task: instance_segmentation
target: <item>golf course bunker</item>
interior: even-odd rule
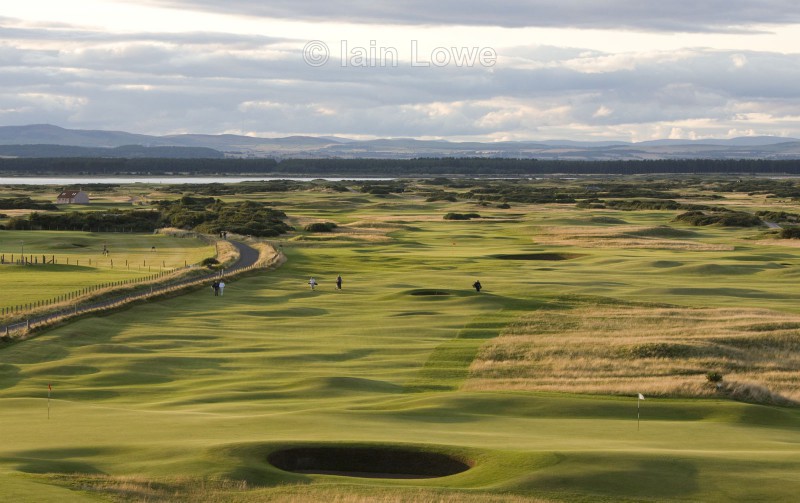
[[[444,477],[467,471],[471,466],[463,461],[441,453],[390,448],[370,447],[341,447],[305,447],[291,448],[274,452],[268,456],[268,462],[279,469],[289,472],[307,474],[322,474],[364,478],[421,479]]]
[[[541,261],[561,261],[575,259],[584,256],[584,254],[570,253],[527,253],[523,254],[508,254],[494,255],[493,258],[504,260],[518,260]]]

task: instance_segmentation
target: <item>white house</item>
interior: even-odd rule
[[[89,198],[86,193],[79,189],[80,190],[64,190],[58,195],[56,203],[59,204],[89,204]]]

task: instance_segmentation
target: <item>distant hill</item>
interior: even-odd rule
[[[72,146],[109,148],[127,145],[158,146],[169,145],[166,143],[154,142],[158,138],[149,136],[116,131],[88,130],[72,130],[46,124],[23,126],[0,126],[0,145],[21,145],[44,144]]]
[[[43,144],[32,144],[30,145],[0,145],[0,157],[33,158],[157,158],[184,159],[221,159],[225,157],[223,153],[210,148],[200,147],[176,147],[172,146],[158,147],[149,147],[137,145],[129,145],[109,148]]]
[[[800,159],[800,140],[794,138],[763,136],[698,141],[668,139],[640,142],[548,140],[544,141],[452,142],[441,140],[421,140],[405,138],[362,141],[336,137],[291,136],[278,138],[266,138],[226,134],[220,135],[186,134],[159,136],[134,134],[120,131],[84,130],[67,129],[52,125],[0,126],[0,156],[15,157],[82,157],[87,156],[135,158],[146,157],[189,158],[302,158],[319,159],[338,158],[351,159],[366,158],[391,159],[464,157],[599,161],[677,159]]]

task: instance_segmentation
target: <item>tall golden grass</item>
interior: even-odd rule
[[[707,251],[732,251],[734,247],[729,245],[710,243],[686,239],[674,239],[658,236],[658,228],[628,225],[607,227],[583,226],[539,227],[533,239],[538,244],[575,246],[598,248],[629,248]],[[636,233],[646,233],[652,230],[653,236],[637,236]]]
[[[471,390],[534,390],[581,393],[671,396],[717,396],[722,394],[747,401],[784,404],[800,402],[800,316],[759,309],[687,308],[624,303],[607,305],[571,300],[561,305],[567,309],[540,310],[529,314],[507,327],[501,335],[484,346],[471,366],[470,375],[465,387]],[[720,389],[707,381],[706,376],[710,371],[724,374]]]
[[[107,497],[114,501],[159,503],[163,502],[186,503],[280,502],[285,503],[316,503],[320,501],[331,503],[489,503],[547,503],[553,500],[505,494],[418,488],[397,488],[351,485],[345,487],[311,486],[304,484],[269,487],[251,487],[246,482],[226,479],[180,478],[154,480],[143,477],[75,474],[69,475],[43,476],[50,482]]]

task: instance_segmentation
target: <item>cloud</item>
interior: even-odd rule
[[[152,5],[260,17],[327,22],[333,21],[382,24],[495,26],[510,27],[561,27],[668,31],[681,32],[734,32],[752,30],[754,26],[794,24],[800,22],[800,4],[791,0],[765,0],[755,3],[748,0],[674,0],[667,2],[643,2],[639,0],[609,0],[599,1],[573,0],[503,0],[492,2],[472,0],[443,0],[436,2],[424,0],[410,0],[403,2],[377,2],[370,0],[315,0],[300,2],[289,0],[274,0],[267,2],[256,0],[230,0],[223,2],[212,0],[145,0]]]
[[[651,139],[653,135],[726,136],[732,131],[800,136],[800,55],[758,51],[685,48],[676,51],[632,49],[624,52],[605,52],[595,48],[524,44],[508,45],[498,52],[497,65],[414,68],[403,53],[396,66],[342,67],[334,50],[330,63],[321,67],[306,66],[302,57],[303,40],[247,34],[206,32],[109,32],[64,26],[30,25],[5,19],[0,34],[0,121],[6,124],[49,123],[70,127],[125,130],[156,134],[191,131],[200,133],[249,132],[282,136],[296,134],[372,137],[439,137],[453,139],[525,139],[574,138]],[[282,3],[232,3],[251,12],[288,7]],[[367,8],[366,16],[388,16],[387,6]],[[520,13],[543,3],[512,2]],[[399,18],[420,23],[422,14],[398,13]],[[555,14],[567,16],[566,3],[551,8]],[[442,8],[438,4],[423,16],[435,17]],[[331,13],[340,3],[319,8]],[[743,9],[741,3],[733,2],[730,10]],[[620,22],[631,23],[635,12]]]

